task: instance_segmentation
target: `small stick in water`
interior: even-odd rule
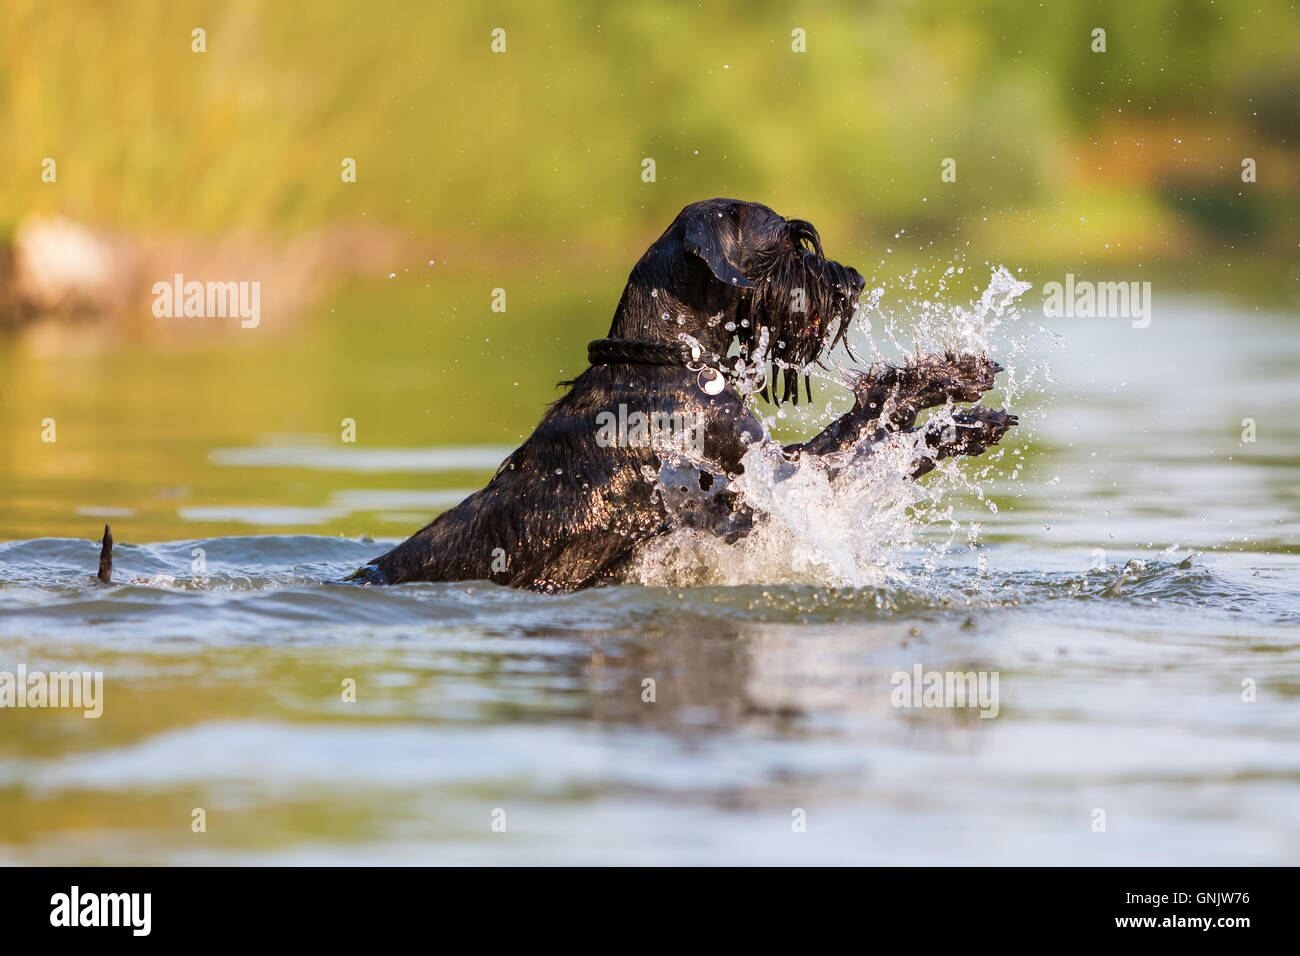
[[[107,523],[104,528],[98,575],[98,580],[105,584],[111,584],[112,566],[112,556],[113,540],[110,527]]]

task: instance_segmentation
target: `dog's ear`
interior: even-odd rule
[[[738,289],[754,290],[756,286],[746,278],[737,265],[727,253],[725,246],[736,247],[736,241],[727,242],[721,231],[728,222],[713,209],[705,209],[686,222],[683,244],[686,251],[699,257],[717,279],[725,285]]]

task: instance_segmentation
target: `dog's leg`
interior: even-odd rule
[[[914,427],[918,415],[922,410],[954,402],[974,402],[994,385],[995,376],[1003,369],[987,356],[949,352],[939,355],[923,356],[910,365],[887,368],[880,373],[860,375],[853,385],[855,405],[810,441],[786,447],[788,453],[822,455],[843,451],[866,440],[873,443],[893,432],[905,431]]]

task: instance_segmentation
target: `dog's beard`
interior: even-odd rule
[[[823,359],[840,342],[848,347],[847,337],[854,311],[853,283],[847,268],[825,259],[813,232],[809,250],[798,246],[782,250],[761,262],[751,278],[756,288],[742,305],[736,323],[735,338],[747,363],[770,366],[761,396],[777,404],[790,400],[799,403],[799,379],[802,374],[809,402],[812,397],[808,366]]]

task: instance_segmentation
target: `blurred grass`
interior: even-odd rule
[[[31,212],[57,212],[104,227],[148,232],[218,234],[244,229],[286,236],[338,223],[390,228],[410,237],[457,240],[489,262],[512,250],[628,264],[684,203],[717,193],[755,199],[816,222],[826,235],[859,242],[884,242],[900,231],[919,251],[938,246],[1029,263],[1120,263],[1163,267],[1196,282],[1208,259],[1274,263],[1265,284],[1280,292],[1300,241],[1300,163],[1295,98],[1300,86],[1300,22],[1289,0],[1240,4],[1169,0],[1029,4],[996,0],[971,11],[957,2],[668,4],[400,3],[103,3],[5,0],[7,28],[0,37],[0,149],[11,167],[0,193],[0,228],[9,229]],[[1259,161],[1259,182],[1240,183],[1241,157]],[[358,183],[340,182],[342,158],[358,160]],[[39,181],[46,155],[58,161],[58,183]],[[1092,28],[1107,29],[1107,53],[1090,51]],[[507,53],[490,52],[493,27],[507,30]],[[790,51],[794,27],[807,30],[807,54]],[[956,184],[938,178],[945,156],[957,160]],[[194,27],[206,29],[207,53],[190,52]],[[657,182],[641,182],[642,158],[656,159]]]

